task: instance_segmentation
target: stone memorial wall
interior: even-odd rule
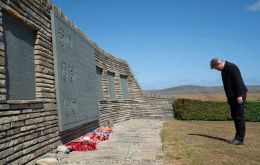
[[[154,116],[153,112],[160,111],[155,104],[152,105],[149,99],[143,97],[142,90],[129,66],[127,62],[112,55],[106,52],[90,39],[81,31],[56,7],[48,0],[0,0],[0,126],[0,164],[33,164],[36,159],[54,149],[58,146],[74,139],[98,127],[127,120],[133,118]]]

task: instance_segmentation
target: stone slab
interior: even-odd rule
[[[66,20],[53,9],[51,13],[52,19],[53,47],[54,61],[55,81],[57,100],[57,105],[59,120],[59,130],[62,131],[70,129],[99,119],[97,84],[96,75],[96,70],[95,51],[93,47],[77,32],[75,28],[71,27]]]

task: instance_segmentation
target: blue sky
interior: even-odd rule
[[[246,85],[260,85],[260,0],[74,0],[52,0],[73,22],[95,42],[102,48],[115,56],[127,61],[143,89],[160,89],[182,85],[200,85],[207,86],[222,85],[220,72],[209,69],[209,62],[212,58],[217,57],[230,61],[238,65],[240,69]]]

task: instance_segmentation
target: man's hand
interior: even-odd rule
[[[240,104],[244,103],[243,102],[243,98],[244,97],[241,96],[237,97],[237,102]]]

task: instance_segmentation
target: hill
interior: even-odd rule
[[[174,94],[192,94],[209,93],[224,93],[224,88],[221,86],[205,86],[187,85],[183,85],[185,86],[180,86],[169,88],[164,89],[160,90],[146,90],[143,92],[150,94],[167,94],[165,95]],[[250,93],[260,93],[260,85],[249,85],[247,86],[249,94]]]

